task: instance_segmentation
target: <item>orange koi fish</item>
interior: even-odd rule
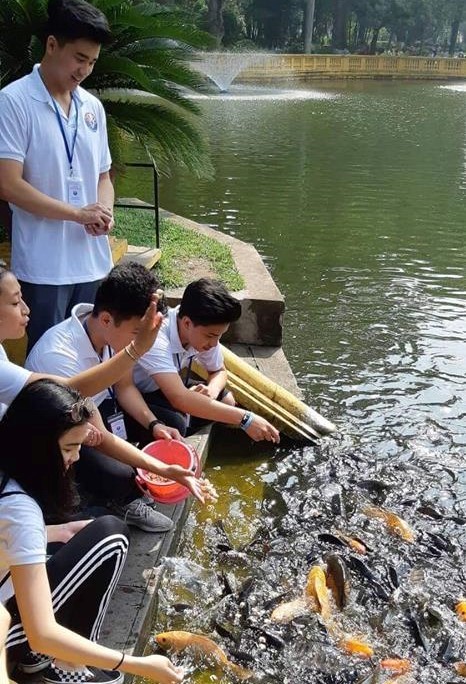
[[[456,671],[456,672],[459,676],[466,677],[466,662],[456,662],[458,663],[454,663],[454,667]]]
[[[411,664],[409,660],[405,659],[388,658],[380,661],[380,668],[390,670],[391,672],[399,674],[403,674],[407,672],[411,669]]]
[[[359,540],[345,534],[339,530],[335,530],[335,536],[339,537],[343,541],[354,551],[359,554],[363,555],[367,553],[367,549],[363,542]]]
[[[455,610],[458,617],[461,621],[466,622],[466,599],[461,599],[457,604],[455,607]]]
[[[315,601],[318,611],[324,620],[328,620],[331,613],[329,599],[329,591],[326,580],[326,575],[322,567],[318,566],[313,566],[308,575],[305,591],[305,596],[307,600]]]
[[[415,536],[413,531],[406,522],[393,512],[385,510],[381,508],[372,506],[368,506],[363,511],[368,517],[377,518],[383,520],[391,532],[399,536],[406,541],[410,543],[414,542]]]
[[[195,655],[199,657],[205,656],[207,660],[214,662],[216,666],[223,670],[232,673],[236,678],[244,681],[252,677],[253,672],[233,663],[229,661],[224,651],[212,640],[206,636],[184,631],[170,631],[155,635],[155,640],[159,646],[165,650],[170,650],[178,652],[189,650]]]
[[[368,658],[372,657],[374,653],[374,649],[368,644],[360,640],[350,636],[345,635],[336,643],[341,649],[350,654],[353,654],[363,658]]]

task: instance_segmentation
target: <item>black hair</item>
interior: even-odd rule
[[[63,522],[72,511],[77,499],[73,478],[70,470],[66,470],[58,440],[67,431],[75,426],[84,424],[90,416],[89,412],[83,409],[72,412],[72,407],[77,404],[78,409],[83,400],[76,390],[47,379],[41,379],[26,385],[12,402],[0,423],[0,469],[5,475],[14,479],[39,505],[47,522]]]
[[[241,315],[241,305],[235,298],[230,295],[224,284],[220,281],[204,278],[202,278],[191,283],[186,287],[181,301],[178,315],[179,317],[188,316],[194,324],[203,326],[221,324],[231,323],[238,320]]]
[[[100,285],[97,291],[92,315],[96,317],[103,311],[110,313],[117,325],[123,321],[136,316],[142,317],[150,303],[153,295],[160,286],[159,282],[153,272],[148,270],[142,265],[135,262],[117,264]]]
[[[86,39],[100,45],[109,43],[112,37],[110,28],[106,17],[101,10],[84,0],[49,0],[47,9],[48,17],[44,32],[44,39],[51,35],[55,37],[60,45],[80,39]]]

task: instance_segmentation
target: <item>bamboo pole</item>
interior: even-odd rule
[[[228,387],[233,393],[237,402],[242,406],[264,417],[277,427],[280,431],[294,439],[316,441],[324,434],[328,434],[336,429],[334,425],[328,421],[276,383],[265,377],[262,373],[243,361],[229,350],[222,346],[228,381]],[[207,373],[201,365],[195,362],[192,370],[201,377],[207,379]]]
[[[336,431],[335,425],[298,399],[290,392],[265,376],[259,371],[240,358],[228,349],[222,345],[222,350],[224,357],[225,368],[244,380],[258,391],[283,408],[321,435],[329,434]]]

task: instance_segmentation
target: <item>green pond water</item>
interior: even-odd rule
[[[466,357],[465,266],[466,241],[465,146],[466,91],[423,82],[348,81],[344,83],[326,82],[295,90],[233,87],[230,95],[200,99],[215,169],[214,181],[199,181],[183,173],[162,181],[161,206],[209,225],[256,245],[286,299],[284,350],[308,402],[357,440],[364,440],[390,451],[392,439],[433,429],[447,431],[456,446],[466,443],[464,361]],[[131,189],[144,197],[150,192],[141,182]]]
[[[321,447],[252,450],[231,433],[220,450],[210,455],[207,472],[220,491],[219,504],[190,515],[179,561],[173,562],[162,596],[157,628],[195,629],[222,639],[215,630],[220,592],[215,576],[202,576],[201,567],[233,575],[238,583],[246,576],[254,576],[254,605],[263,626],[269,624],[265,598],[303,585],[310,562],[323,562],[318,533],[338,527],[369,540],[373,549],[370,563],[384,576],[389,562],[403,574],[399,596],[388,608],[375,600],[361,600],[368,583],[361,582],[352,599],[347,629],[365,635],[381,655],[412,657],[416,681],[453,682],[451,670],[436,651],[428,666],[401,623],[408,606],[421,616],[424,602],[443,605],[442,627],[429,633],[431,644],[440,644],[448,633],[461,640],[452,608],[455,596],[466,591],[464,568],[466,532],[453,516],[466,516],[466,472],[464,465],[466,439],[466,237],[466,86],[418,82],[348,81],[278,89],[234,86],[230,94],[200,100],[216,173],[213,181],[200,181],[181,173],[162,181],[161,206],[255,244],[286,299],[284,349],[308,403],[337,424],[340,433]],[[260,670],[262,682],[354,682],[371,672],[335,654],[334,645],[320,644],[318,624],[281,632],[288,646],[276,653],[245,625],[242,649],[254,654],[253,670]],[[219,559],[218,522],[223,522],[233,548],[239,549],[265,525],[272,545],[247,568],[236,568],[234,559]],[[368,500],[401,513],[416,530],[416,544],[409,549],[361,513]],[[453,545],[437,557],[427,541],[432,530]],[[363,478],[379,478],[387,487],[383,494],[357,489]],[[445,516],[434,521],[420,512],[420,503],[436,506]],[[148,198],[150,185],[141,180],[131,188],[132,193]],[[172,605],[188,599],[193,609],[177,613]],[[189,682],[217,681],[209,675],[191,675]]]

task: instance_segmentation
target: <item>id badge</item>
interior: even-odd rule
[[[67,178],[68,198],[68,203],[74,206],[78,206],[80,207],[84,205],[83,194],[83,182],[81,178],[74,176],[70,176]]]
[[[107,418],[110,430],[114,435],[126,441],[127,439],[127,435],[125,423],[124,419],[124,415],[122,412],[118,412]]]

